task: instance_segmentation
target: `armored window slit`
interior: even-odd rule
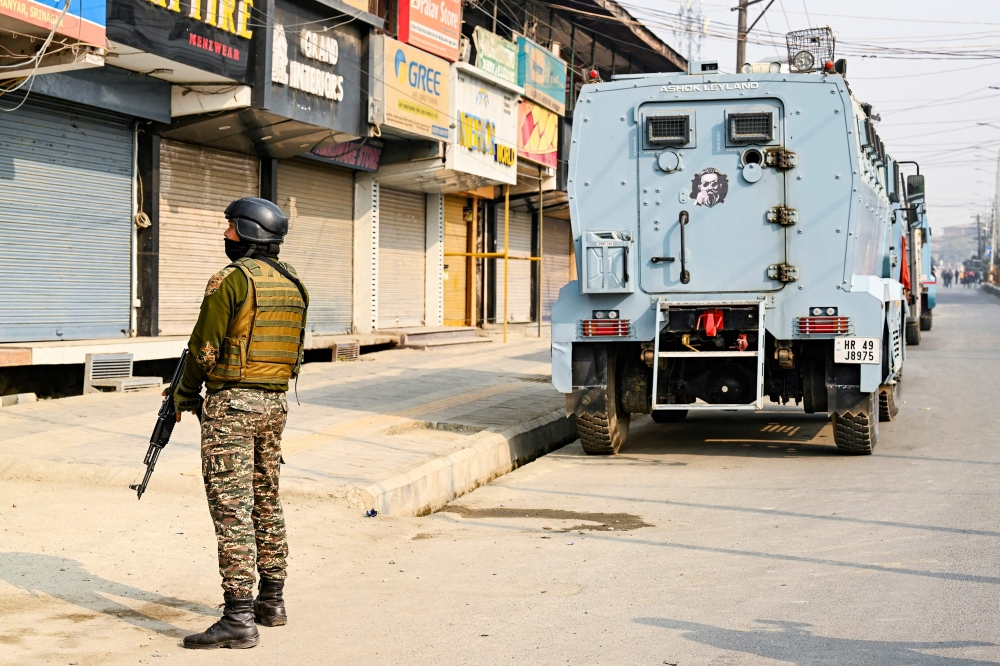
[[[732,143],[747,143],[754,142],[767,143],[773,139],[773,127],[772,114],[768,112],[759,112],[755,113],[732,113],[728,115],[729,125],[729,138]]]
[[[646,140],[649,145],[660,146],[677,146],[687,144],[689,140],[689,118],[686,114],[676,116],[652,116],[646,118]]]

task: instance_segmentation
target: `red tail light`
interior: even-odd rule
[[[611,320],[607,319],[589,319],[587,320],[582,320],[582,335],[586,337],[605,336],[625,336],[629,335],[630,329],[630,323],[628,320],[620,319]]]
[[[795,319],[795,332],[801,335],[818,334],[846,334],[850,332],[850,322],[849,317],[835,316],[811,316],[809,317],[799,317]]]

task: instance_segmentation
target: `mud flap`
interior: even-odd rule
[[[572,348],[572,392],[566,395],[566,407],[567,415],[578,414],[583,411],[594,412],[606,412],[605,398],[607,386],[607,346],[602,343],[573,343]]]

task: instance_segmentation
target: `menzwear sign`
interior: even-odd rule
[[[250,83],[251,74],[249,66],[254,33],[253,26],[264,21],[260,13],[255,14],[253,0],[108,0],[107,27],[107,38],[125,45],[243,83]]]

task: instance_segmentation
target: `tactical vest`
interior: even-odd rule
[[[291,378],[303,346],[303,322],[307,304],[295,283],[283,276],[266,263],[250,258],[242,258],[230,265],[240,268],[246,276],[248,283],[248,295],[229,327],[221,348],[216,366],[208,375],[208,381],[216,383],[238,382],[284,384]]]

